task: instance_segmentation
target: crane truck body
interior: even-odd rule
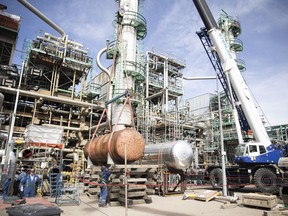
[[[255,105],[251,94],[247,85],[239,69],[235,60],[232,55],[228,45],[211,12],[205,1],[206,0],[193,0],[195,6],[207,30],[207,32],[213,44],[213,49],[216,53],[219,59],[225,75],[230,82],[228,83],[231,87],[236,95],[237,101],[234,100],[235,104],[241,108],[253,133],[254,141],[244,142],[240,137],[234,160],[235,164],[236,165],[226,166],[225,170],[228,186],[237,186],[242,187],[248,184],[255,184],[258,189],[262,192],[269,193],[278,193],[285,177],[287,158],[285,158],[286,152],[286,147],[279,144],[271,143],[270,139],[263,124]],[[223,171],[220,166],[208,166],[206,169],[207,176],[214,187],[222,187],[223,180],[222,177]]]

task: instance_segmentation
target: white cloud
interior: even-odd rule
[[[288,111],[287,113],[288,101],[286,95],[288,91],[287,83],[288,77],[288,67],[287,65],[283,67],[277,67],[276,71],[274,67],[264,69],[270,71],[274,71],[274,73],[267,73],[263,71],[264,75],[260,74],[256,74],[252,77],[250,77],[250,88],[252,92],[264,113],[271,125],[280,124],[287,124],[288,120]],[[261,76],[264,76],[264,78],[261,79]]]
[[[239,55],[247,62],[247,71],[243,74],[252,92],[271,124],[287,123],[288,121],[286,108],[288,100],[282,96],[283,91],[288,93],[288,86],[284,83],[288,81],[287,73],[287,61],[281,63],[279,56],[285,55],[283,49],[281,53],[280,47],[287,46],[288,40],[281,42],[275,39],[269,37],[274,34],[280,34],[288,35],[282,31],[287,28],[288,16],[285,7],[285,1],[280,0],[276,2],[269,0],[222,1],[218,0],[212,1],[207,0],[207,3],[213,13],[216,20],[219,16],[222,8],[231,16],[238,16],[242,26],[243,33],[240,37],[244,43],[244,53]],[[179,1],[169,1],[169,6],[165,5],[166,16],[162,14],[157,16],[157,25],[148,36],[148,44],[156,43],[157,45],[169,51],[171,50],[187,60],[187,66],[184,71],[184,75],[189,76],[211,76],[215,73],[198,37],[194,32],[204,25],[195,9],[193,2],[189,0],[181,0]],[[185,98],[196,96],[208,92],[213,92],[216,88],[215,81],[184,81],[185,93]],[[154,1],[148,1],[150,10]],[[278,63],[273,65],[273,61]],[[277,29],[278,32],[273,32]],[[275,71],[278,71],[276,76]],[[278,87],[281,86],[281,91]]]
[[[115,15],[114,11],[116,11],[116,3],[108,1],[97,1],[89,0],[81,1],[81,5],[78,0],[73,0],[67,1],[61,1],[53,13],[55,17],[59,22],[62,27],[74,37],[81,39],[79,40],[87,41],[91,40],[99,42],[101,39],[103,43],[109,37],[113,34],[113,30],[112,23],[114,19]],[[63,13],[64,10],[67,13]]]

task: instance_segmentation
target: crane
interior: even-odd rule
[[[235,96],[229,98],[238,106],[237,110],[241,110],[250,127],[253,132],[254,140],[247,142],[240,142],[238,146],[234,160],[236,165],[228,167],[227,166],[225,171],[230,184],[242,185],[254,183],[262,192],[271,193],[277,193],[279,190],[279,185],[284,178],[286,169],[278,166],[278,161],[285,156],[286,150],[281,146],[273,143],[272,144],[254,103],[249,89],[239,69],[235,60],[232,55],[228,45],[213,16],[205,0],[193,0],[195,6],[206,28],[207,33],[206,37],[215,51],[216,58],[219,59],[220,64],[226,79],[223,80],[229,80],[229,82],[225,84],[232,88]],[[218,186],[222,184],[222,171],[220,167],[214,166],[208,167],[209,179],[213,186]]]

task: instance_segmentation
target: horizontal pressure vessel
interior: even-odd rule
[[[125,144],[126,146],[126,158],[128,163],[136,161],[142,157],[144,152],[144,140],[141,134],[137,131],[131,128],[125,128],[125,129],[114,132],[109,143],[109,138],[110,140],[111,133],[100,136],[95,138],[85,145],[84,152],[85,157],[90,159],[94,165],[101,165],[107,163],[107,159],[108,153],[113,161],[118,164],[125,164]]]
[[[181,140],[176,140],[178,141],[166,142],[167,143],[154,144],[146,145],[145,147],[144,154],[144,158],[147,159],[152,162],[152,161],[165,164],[168,168],[170,168],[178,170],[184,170],[190,167],[193,159],[193,153],[191,145],[185,141]]]

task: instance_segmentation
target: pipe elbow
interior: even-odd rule
[[[109,70],[102,65],[100,61],[100,59],[103,53],[105,53],[107,51],[107,47],[106,47],[102,49],[98,52],[96,59],[96,63],[98,67],[106,73],[108,77],[110,82],[111,82],[111,78]]]

